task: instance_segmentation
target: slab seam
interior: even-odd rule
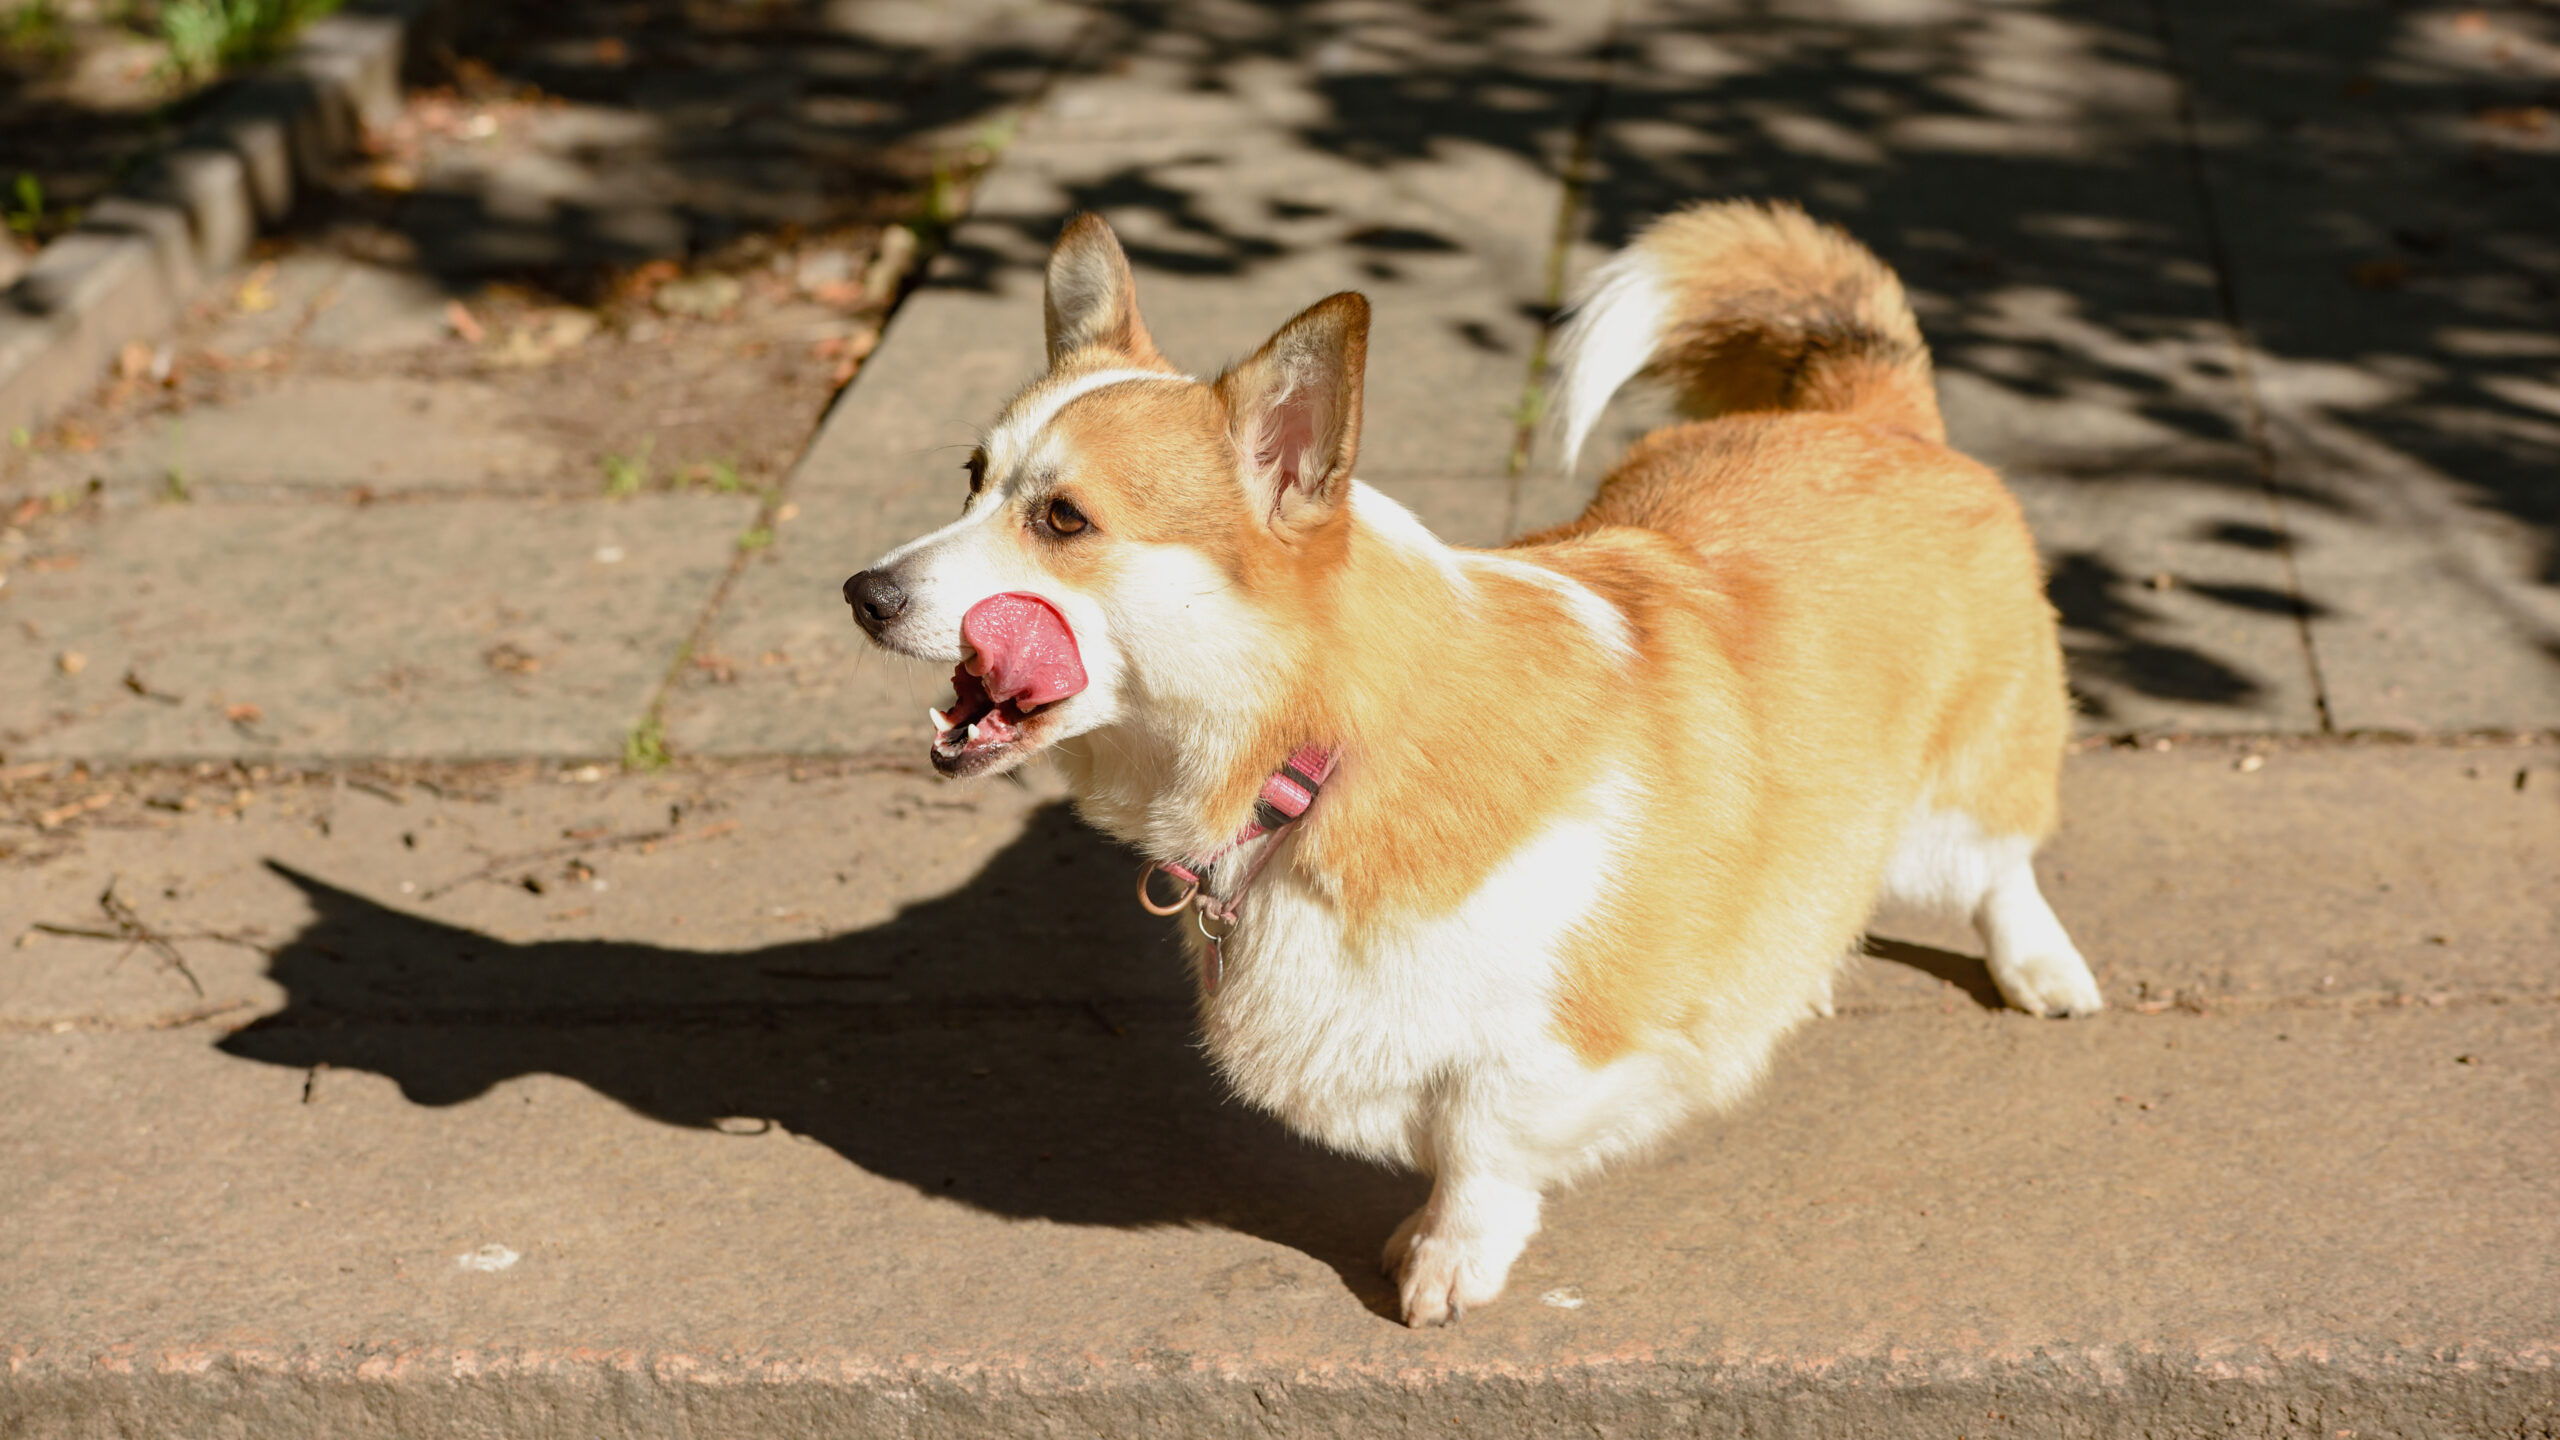
[[[2261,499],[2278,540],[2276,552],[2321,734],[2335,734],[2336,728],[2313,632],[2310,606],[2304,594],[2292,536],[2276,481],[2277,464],[2253,363],[2253,346],[2239,301],[2216,203],[2204,161],[2195,90],[2184,63],[2165,0],[2150,0],[2155,29],[2174,81],[2181,153],[2201,225],[2223,327],[2228,338],[2250,446],[2258,474]]]
[[[1516,430],[1506,468],[1506,499],[1502,533],[1507,539],[1517,531],[1522,503],[1522,487],[1544,407],[1550,345],[1564,300],[1566,275],[1571,245],[1583,212],[1599,125],[1614,81],[1622,13],[1621,0],[1610,0],[1589,97],[1577,122],[1561,174],[1557,216],[1550,238],[1541,303],[1544,312],[1531,348],[1519,400],[1513,412]]]
[[[964,1020],[1014,1021],[1055,1016],[1091,1016],[1096,1006],[1107,1006],[1114,1022],[1189,1025],[1193,1011],[1188,1001],[1128,995],[1091,997],[962,997],[921,1001],[851,1000],[819,996],[759,998],[677,1004],[579,1005],[402,1010],[334,1009],[319,1013],[243,1015],[257,1002],[236,998],[154,1015],[122,1016],[88,1014],[0,1017],[0,1036],[71,1033],[146,1033],[212,1025],[234,1030],[252,1022],[267,1030],[335,1030],[353,1026],[388,1029],[620,1028],[634,1026],[682,1026],[754,1019],[869,1020],[872,1034],[940,1027]],[[2158,1025],[2182,1021],[2299,1016],[2359,1016],[2488,1010],[2536,1013],[2560,1007],[2560,992],[2481,991],[2367,992],[2261,997],[2213,995],[2123,1003],[2109,1023]],[[1837,1010],[1836,1021],[1885,1022],[1937,1014],[1937,1004],[1846,1004]],[[270,956],[286,946],[266,947]]]

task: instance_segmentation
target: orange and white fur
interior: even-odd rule
[[[1262,780],[1303,743],[1332,747],[1339,767],[1304,820],[1219,865],[1211,888],[1232,887],[1261,845],[1285,846],[1255,878],[1200,1014],[1209,1054],[1238,1092],[1325,1145],[1430,1174],[1434,1189],[1384,1251],[1409,1324],[1440,1324],[1493,1299],[1539,1223],[1542,1196],[1745,1094],[1785,1032],[1821,1012],[1880,894],[1969,917],[2002,993],[2021,1010],[2059,1016],[2099,1010],[2099,986],[2036,886],[2030,855],[2053,827],[2067,707],[2054,620],[2020,511],[1993,472],[1946,447],[1925,348],[1896,278],[1858,243],[1787,208],[1721,202],[1670,215],[1594,275],[1564,336],[1559,429],[1575,450],[1619,384],[1644,371],[1667,380],[1700,420],[1659,429],[1628,450],[1579,521],[1489,552],[1444,545],[1399,505],[1355,480],[1369,305],[1350,292],[1317,303],[1213,382],[1177,373],[1148,338],[1121,246],[1097,217],[1071,223],[1048,262],[1048,373],[1018,394],[983,438],[964,514],[877,562],[897,602],[864,622],[884,645],[916,658],[967,663],[960,618],[988,595],[1033,592],[1071,623],[1091,683],[1028,717],[1004,752],[943,767],[989,773],[1054,750],[1089,821],[1154,858],[1213,856],[1244,828]]]

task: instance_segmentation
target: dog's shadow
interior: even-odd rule
[[[1320,1151],[1228,1095],[1196,1047],[1187,973],[1169,925],[1139,912],[1130,893],[1136,862],[1052,805],[966,885],[865,930],[745,952],[705,952],[612,941],[515,943],[396,910],[270,861],[308,897],[316,918],[274,954],[270,972],[289,994],[285,1007],[221,1042],[226,1053],[276,1065],[374,1071],[419,1105],[457,1105],[521,1074],[563,1075],[665,1124],[751,1133],[779,1125],[916,1191],[1002,1215],[1117,1227],[1216,1224],[1292,1247],[1333,1267],[1366,1306],[1391,1317],[1395,1302],[1375,1263],[1386,1234],[1424,1197],[1426,1184]]]
[[[539,1072],[569,1077],[663,1124],[754,1134],[778,1125],[917,1192],[1006,1216],[1115,1227],[1214,1224],[1292,1247],[1332,1267],[1370,1310],[1392,1318],[1396,1304],[1374,1261],[1385,1236],[1426,1194],[1427,1184],[1320,1151],[1227,1094],[1195,1043],[1189,978],[1170,926],[1139,911],[1130,890],[1136,860],[1050,805],[966,884],[858,932],[740,952],[708,952],[615,941],[512,942],[390,908],[277,863],[270,866],[306,894],[315,919],[272,956],[287,1005],[220,1043],[228,1054],[277,1065],[367,1071],[391,1078],[412,1103],[455,1106],[510,1078]],[[1997,1008],[1979,961],[1924,947],[1884,941],[1871,953],[1942,976]]]

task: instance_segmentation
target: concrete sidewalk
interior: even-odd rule
[[[1,1429],[18,1436],[204,1433],[211,1416],[245,1434],[1295,1434],[2545,1435],[2560,1412],[2560,987],[2560,758],[2541,748],[2344,748],[2104,750],[2074,760],[2048,887],[2105,976],[2111,1011],[2082,1023],[2002,1012],[1969,942],[1888,916],[1837,1017],[1802,1032],[1751,1105],[1562,1200],[1500,1303],[1441,1333],[1400,1328],[1373,1254],[1420,1186],[1312,1151],[1221,1094],[1192,1046],[1185,977],[1166,928],[1124,901],[1134,863],[1070,821],[1047,792],[873,773],[443,774],[437,786],[283,784],[249,801],[172,776],[153,794],[206,800],[162,827],[96,831],[81,855],[0,874],[6,913],[92,929],[110,876],[141,918],[177,942],[201,988],[120,945],[41,931],[0,972],[0,1084],[7,1092]]]
[[[443,289],[393,266],[275,272],[276,304],[208,319],[208,348],[337,347],[323,386],[245,380],[177,421],[29,457],[0,543],[0,1095],[13,1171],[0,1179],[0,1433],[997,1434],[2548,1435],[2560,1432],[2560,751],[2560,371],[2553,85],[2560,35],[2539,12],[2417,4],[2349,23],[2307,0],[2223,11],[2181,0],[1903,6],[1500,0],[1464,5],[970,7],[854,7],[869,39],[793,74],[777,113],[846,144],[911,54],[980,78],[931,123],[1010,142],[919,288],[776,488],[610,494],[494,369],[394,384],[365,357],[451,347]],[[1557,284],[1687,197],[1791,196],[1869,240],[1913,285],[1958,441],[2011,474],[2046,547],[2090,736],[2067,773],[2069,821],[2045,871],[2114,1008],[2068,1025],[2001,1013],[1969,939],[1890,916],[1839,1017],[1805,1030],[1752,1106],[1561,1202],[1501,1305],[1425,1336],[1392,1325],[1373,1253],[1418,1186],[1314,1153],[1223,1098],[1191,1046],[1188,992],[1163,930],[1124,902],[1132,861],[1072,825],[1048,785],[947,787],[915,772],[940,680],[870,652],[835,597],[858,564],[950,513],[973,429],[1038,365],[1038,261],[1065,214],[1099,208],[1129,241],[1149,322],[1174,360],[1206,374],[1330,289],[1363,288],[1377,306],[1362,473],[1454,539],[1485,544],[1572,512],[1616,443],[1661,412],[1630,395],[1575,476],[1521,451]],[[810,343],[790,306],[642,388],[633,427],[679,437]],[[579,111],[521,184],[668,194],[605,119]],[[759,75],[705,63],[664,113],[765,134]],[[514,190],[471,243],[559,241]],[[183,504],[164,493],[174,445],[201,459]],[[642,739],[679,757],[657,774],[612,764]]]

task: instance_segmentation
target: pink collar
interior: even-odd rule
[[[1171,916],[1189,908],[1197,910],[1197,923],[1209,946],[1201,984],[1212,997],[1219,992],[1223,970],[1222,941],[1232,932],[1247,891],[1278,846],[1276,841],[1265,848],[1235,887],[1233,895],[1222,903],[1209,893],[1207,879],[1220,859],[1251,841],[1294,824],[1304,816],[1336,766],[1336,756],[1323,745],[1304,745],[1263,782],[1249,823],[1218,855],[1191,861],[1150,861],[1139,876],[1138,893],[1142,906],[1153,914]],[[1183,881],[1183,888],[1172,902],[1159,904],[1150,893],[1149,883],[1159,870]],[[1214,918],[1223,928],[1213,931],[1208,924]]]

